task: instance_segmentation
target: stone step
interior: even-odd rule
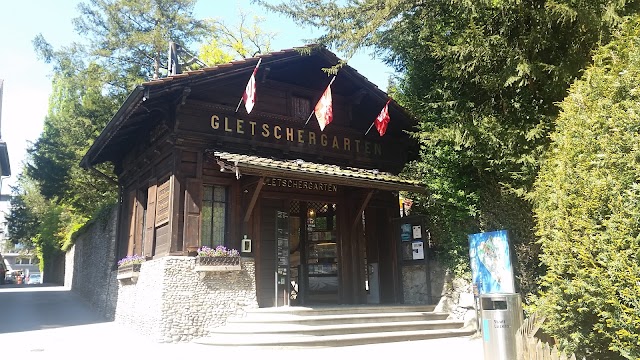
[[[247,311],[247,315],[260,314],[287,314],[305,316],[339,314],[386,313],[411,312],[434,312],[436,305],[354,305],[335,305],[333,306],[315,306],[311,307],[297,306],[289,306],[251,309]]]
[[[456,329],[462,328],[465,324],[461,321],[443,320],[434,320],[430,321],[419,321],[380,323],[333,324],[321,325],[315,325],[272,323],[229,323],[225,326],[212,329],[209,335],[220,334],[246,334],[250,333],[252,336],[256,334],[297,334],[323,336],[328,335],[337,335],[351,333],[362,333],[383,332],[406,331],[433,330]]]
[[[343,346],[402,341],[423,340],[437,338],[467,336],[475,333],[475,329],[465,329],[463,321],[447,320],[448,313],[434,312],[435,306],[409,306],[397,305],[385,306],[360,305],[355,306],[286,307],[253,309],[240,318],[229,318],[225,326],[210,329],[209,336],[194,341],[201,344],[227,346]]]
[[[444,329],[438,330],[400,331],[333,335],[319,336],[312,335],[292,334],[285,336],[281,334],[241,334],[214,334],[207,337],[194,340],[195,343],[207,345],[226,346],[248,346],[305,347],[327,347],[360,345],[380,343],[423,340],[450,337],[456,337],[469,336],[474,334],[476,330],[458,329]]]
[[[241,318],[230,318],[226,323],[249,323],[294,324],[313,325],[336,324],[355,324],[401,322],[439,320],[445,320],[449,315],[448,313],[424,312],[399,312],[395,313],[363,313],[347,314],[309,315],[305,316],[294,314],[284,314],[269,313],[257,314],[253,313]]]

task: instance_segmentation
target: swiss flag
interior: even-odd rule
[[[248,83],[247,83],[245,91],[241,99],[245,102],[245,107],[248,115],[251,112],[255,104],[256,96],[256,87],[255,76],[262,59],[259,60],[250,78]]]
[[[390,100],[391,99],[389,99],[380,113],[377,117],[375,123],[376,128],[381,136],[382,136],[386,133],[388,122],[389,124],[390,118],[388,111],[388,107]]]
[[[316,117],[320,127],[322,132],[326,126],[333,121],[332,106],[331,82],[316,105],[314,111]]]

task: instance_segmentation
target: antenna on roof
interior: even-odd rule
[[[181,73],[182,66],[190,66],[196,64],[202,67],[207,67],[207,65],[187,50],[178,44],[170,40],[169,45],[168,60],[167,64],[168,76],[176,75]],[[190,57],[186,62],[180,63],[180,56],[185,58]]]
[[[181,73],[180,65],[178,58],[178,53],[179,45],[178,45],[172,41],[169,42],[168,63],[167,61],[168,76],[176,75]]]

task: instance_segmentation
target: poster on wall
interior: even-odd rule
[[[478,290],[479,294],[510,293],[515,293],[515,286],[512,265],[510,255],[508,235],[506,230],[473,234],[468,236],[470,248],[470,258],[473,284]]]
[[[401,240],[404,241],[410,241],[411,239],[412,232],[412,228],[411,224],[405,223],[400,226],[401,230]]]

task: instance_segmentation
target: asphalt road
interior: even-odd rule
[[[80,297],[63,287],[40,285],[0,285],[0,360],[16,354],[21,359],[103,359],[110,358],[119,359],[142,358],[168,359],[189,356],[205,356],[209,358],[222,358],[245,359],[251,357],[274,359],[288,358],[333,360],[346,359],[356,359],[363,356],[373,359],[391,358],[396,356],[426,359],[471,360],[483,360],[481,339],[456,338],[330,348],[246,348],[222,347],[192,344],[159,344],[113,322],[109,322],[93,312]]]

